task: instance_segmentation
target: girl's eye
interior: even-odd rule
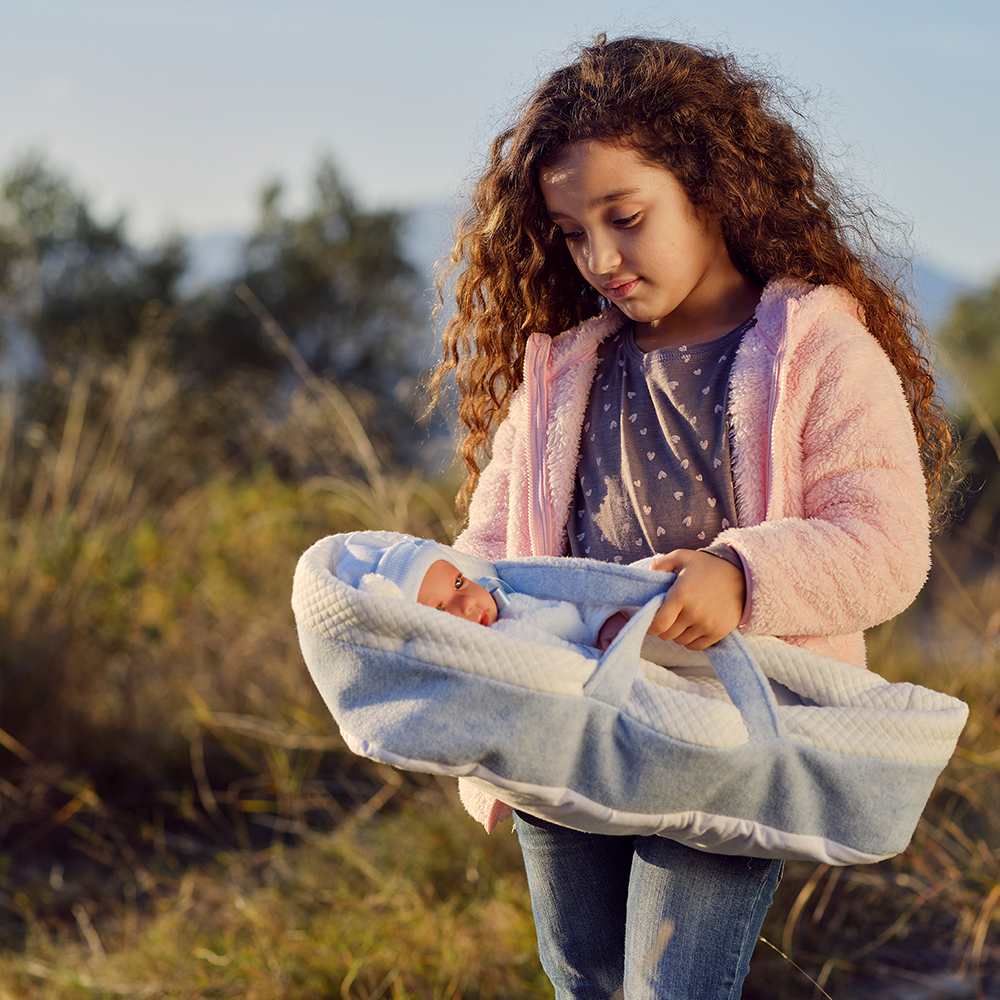
[[[568,242],[575,242],[582,238],[584,233],[575,231],[573,232],[563,233],[564,239]]]
[[[614,219],[613,224],[619,228],[629,228],[637,222],[641,213],[637,212],[627,218]]]

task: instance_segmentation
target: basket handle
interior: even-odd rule
[[[787,734],[779,714],[777,702],[770,684],[745,639],[739,632],[734,631],[706,650],[710,664],[741,714],[749,732],[751,739],[784,738]]]
[[[778,712],[778,706],[769,682],[743,636],[734,631],[705,651],[710,664],[741,714],[751,739],[781,738],[787,734]],[[584,688],[584,694],[618,707],[626,700],[636,679],[641,676],[640,653],[644,636],[664,597],[661,593],[651,599],[633,616],[600,659],[594,673]]]

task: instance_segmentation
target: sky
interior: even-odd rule
[[[363,203],[400,208],[453,205],[460,199],[494,135],[541,74],[570,60],[575,45],[604,29],[610,36],[652,32],[723,49],[778,75],[801,100],[810,133],[827,149],[834,167],[871,190],[913,228],[915,245],[928,264],[968,284],[984,283],[1000,272],[1000,8],[996,0],[841,0],[835,5],[772,0],[683,0],[643,5],[591,0],[350,0],[0,0],[0,173],[27,151],[40,151],[89,195],[99,214],[127,213],[129,235],[150,243],[170,233],[199,234],[248,229],[254,222],[259,191],[272,178],[286,181],[290,210],[305,203],[319,157],[330,156]]]

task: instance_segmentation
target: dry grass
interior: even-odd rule
[[[459,996],[516,1000],[548,996],[536,958],[525,883],[512,835],[482,843],[439,788],[427,787],[412,797],[406,809],[377,821],[351,819],[330,835],[305,837],[294,850],[274,848],[180,871],[145,912],[128,900],[94,926],[86,916],[57,935],[35,927],[23,952],[0,959],[1,977],[10,997],[168,997],[175,1000],[208,996],[266,999],[328,997],[373,1000],[380,997],[450,1000]]]
[[[381,777],[345,751],[301,661],[288,600],[296,558],[311,542],[329,532],[386,525],[444,538],[453,528],[446,495],[416,475],[386,469],[343,395],[315,380],[301,388],[279,417],[265,418],[251,396],[240,415],[264,440],[288,442],[292,463],[337,470],[299,482],[279,478],[261,456],[252,474],[238,474],[219,462],[199,479],[190,472],[213,442],[185,441],[176,423],[190,403],[155,359],[172,317],[152,308],[128,363],[98,371],[88,363],[54,381],[36,407],[46,422],[30,419],[9,395],[0,409],[0,784],[0,940],[17,942],[38,925],[84,933],[66,893],[45,890],[53,870],[84,897],[127,893],[153,900],[162,889],[160,875],[214,856],[221,847],[249,851],[309,829],[332,827],[376,795],[387,801]]]
[[[333,531],[382,526],[445,538],[451,533],[449,489],[385,467],[350,403],[338,390],[308,376],[280,416],[268,416],[250,400],[225,402],[250,439],[268,443],[248,473],[227,467],[221,450],[184,432],[193,404],[156,358],[171,316],[151,307],[129,362],[102,370],[86,365],[57,379],[34,421],[10,395],[0,407],[0,879],[0,998],[165,997],[521,998],[551,996],[535,956],[529,906],[514,838],[502,832],[486,838],[458,808],[452,786],[374,766],[347,754],[301,663],[288,600],[294,560],[312,540]],[[788,958],[760,944],[745,997],[906,998],[997,995],[1000,990],[1000,683],[1000,564],[970,580],[945,542],[931,592],[902,625],[884,627],[871,638],[872,662],[887,678],[924,683],[970,701],[971,721],[906,855],[863,869],[790,864],[763,935]],[[315,472],[304,480],[277,475],[267,461],[278,444],[297,451],[288,464]]]

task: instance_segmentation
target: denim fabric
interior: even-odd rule
[[[738,1000],[760,928],[780,877],[783,863],[777,860],[707,854],[662,837],[629,837],[580,833],[518,812],[516,825],[527,872],[542,964],[555,989],[557,1000]]]

